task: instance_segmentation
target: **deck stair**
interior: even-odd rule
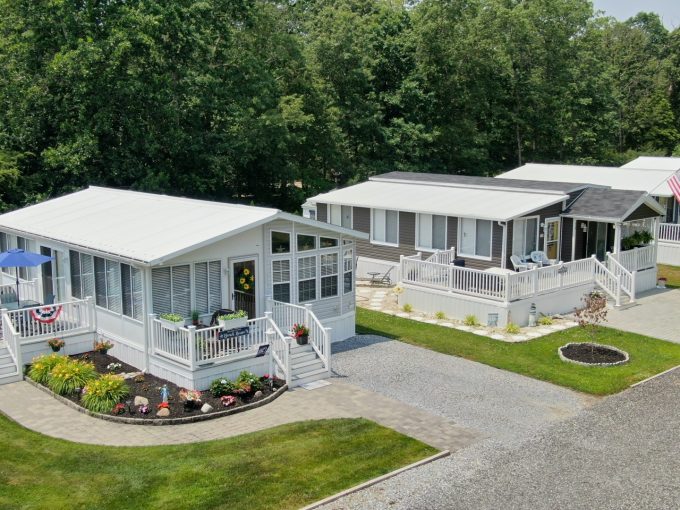
[[[328,370],[324,367],[324,363],[311,345],[297,345],[294,341],[291,345],[290,357],[291,375],[292,386],[296,386],[321,379],[329,377]]]
[[[24,379],[20,371],[19,371],[10,354],[5,341],[0,339],[0,385],[12,383]]]

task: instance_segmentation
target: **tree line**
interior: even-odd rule
[[[3,211],[94,184],[203,198],[249,202],[296,210],[306,196],[390,170],[491,175],[527,162],[619,165],[638,154],[668,155],[680,152],[680,30],[667,31],[656,14],[641,13],[623,23],[594,12],[589,0],[196,0],[0,0],[0,203]]]

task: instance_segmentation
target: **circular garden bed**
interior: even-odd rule
[[[66,364],[89,372],[94,367],[94,378],[74,389],[65,389],[51,381],[48,374],[43,380],[33,381],[30,377],[31,367],[28,371],[30,382],[68,405],[93,416],[109,420],[133,424],[148,424],[161,425],[193,422],[232,414],[263,405],[275,399],[287,388],[285,381],[269,376],[259,377],[244,371],[235,382],[222,378],[214,381],[210,390],[199,392],[184,389],[171,382],[153,375],[144,373],[110,355],[96,352],[82,354],[59,358],[67,360]],[[105,386],[111,379],[120,389],[121,396],[105,412],[101,409],[93,410],[86,395],[89,389],[94,392],[98,386]],[[33,359],[36,366],[40,363],[56,365],[55,360],[59,354]],[[63,365],[56,371],[64,370]],[[55,374],[53,367],[49,373]]]
[[[578,364],[586,366],[614,366],[626,363],[629,359],[628,353],[612,346],[586,342],[582,343],[569,343],[559,348],[558,351],[560,358],[564,361]]]

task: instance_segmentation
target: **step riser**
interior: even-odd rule
[[[301,367],[291,367],[291,372],[293,377],[310,372],[324,368],[323,362],[320,359],[318,362],[308,365]]]
[[[0,375],[7,375],[15,373],[17,370],[16,366],[12,364],[10,364],[6,365],[0,366]]]
[[[302,355],[296,356],[291,356],[291,365],[296,365],[317,359],[317,357],[316,353],[311,352],[313,353],[306,353]]]
[[[9,350],[5,347],[1,348],[0,349],[0,357],[5,356],[9,356]]]
[[[21,374],[13,374],[15,375],[10,375],[0,376],[0,386],[5,384],[9,384],[23,380],[23,375]]]
[[[305,379],[293,380],[291,383],[291,387],[294,387],[311,382],[323,379],[327,379],[330,375],[325,371],[322,373],[318,374],[304,378]]]

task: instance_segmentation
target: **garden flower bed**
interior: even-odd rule
[[[64,377],[65,366],[73,366],[76,373],[86,372],[91,379],[88,383],[79,383],[75,389],[64,389],[62,385],[55,385],[54,380],[42,379],[28,368],[29,381],[67,404],[91,415],[109,420],[138,424],[167,424],[193,422],[243,411],[265,404],[275,399],[287,388],[285,381],[267,376],[259,377],[244,371],[235,382],[220,378],[213,382],[213,389],[200,392],[187,390],[154,375],[146,374],[108,354],[91,352],[62,358],[68,362],[52,369],[48,373]],[[104,399],[104,407],[94,408],[88,400],[88,391],[105,393],[108,387],[117,387],[111,401]],[[34,359],[34,366],[55,364],[56,355]],[[89,370],[93,366],[95,374],[93,380]]]

